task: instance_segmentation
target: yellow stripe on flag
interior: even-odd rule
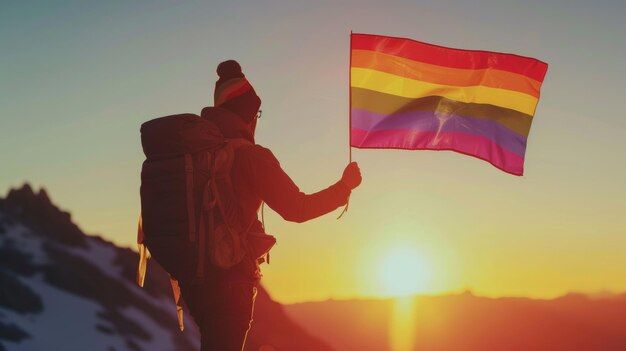
[[[440,96],[460,102],[487,104],[503,107],[518,111],[533,116],[538,99],[529,95],[509,90],[493,88],[484,86],[474,86],[464,87],[436,84],[411,79],[370,69],[352,67],[351,72],[351,86],[408,98],[417,98],[429,96]]]

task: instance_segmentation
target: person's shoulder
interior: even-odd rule
[[[249,144],[251,145],[247,145],[240,147],[240,150],[250,156],[255,157],[268,157],[275,158],[271,150],[261,145],[257,144]]]
[[[241,146],[237,151],[238,155],[241,155],[241,158],[247,159],[249,162],[256,163],[278,163],[278,161],[270,149],[258,144],[252,144],[250,145]]]

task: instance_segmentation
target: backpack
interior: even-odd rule
[[[143,163],[141,174],[141,214],[138,233],[138,240],[140,255],[137,283],[143,287],[147,258],[152,257],[169,273],[176,302],[180,328],[183,329],[178,280],[195,274],[195,279],[204,279],[207,260],[214,267],[229,269],[246,258],[257,259],[256,245],[248,245],[249,226],[245,226],[230,178],[235,151],[238,147],[252,144],[244,139],[225,139],[215,125],[208,120],[193,114],[180,114],[153,119],[141,125],[142,146],[146,159]],[[223,109],[218,113],[231,113]]]

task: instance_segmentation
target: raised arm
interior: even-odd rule
[[[325,189],[312,194],[303,193],[281,167],[278,161],[268,149],[257,147],[254,154],[250,159],[251,165],[254,172],[254,188],[259,196],[267,205],[278,213],[286,220],[294,222],[304,222],[330,212],[345,204],[351,192],[361,181],[360,171],[356,163],[351,163],[345,170],[341,180]]]

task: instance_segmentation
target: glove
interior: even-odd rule
[[[347,165],[344,171],[342,176],[341,181],[351,190],[359,186],[362,181],[361,171],[356,162],[352,162]]]

